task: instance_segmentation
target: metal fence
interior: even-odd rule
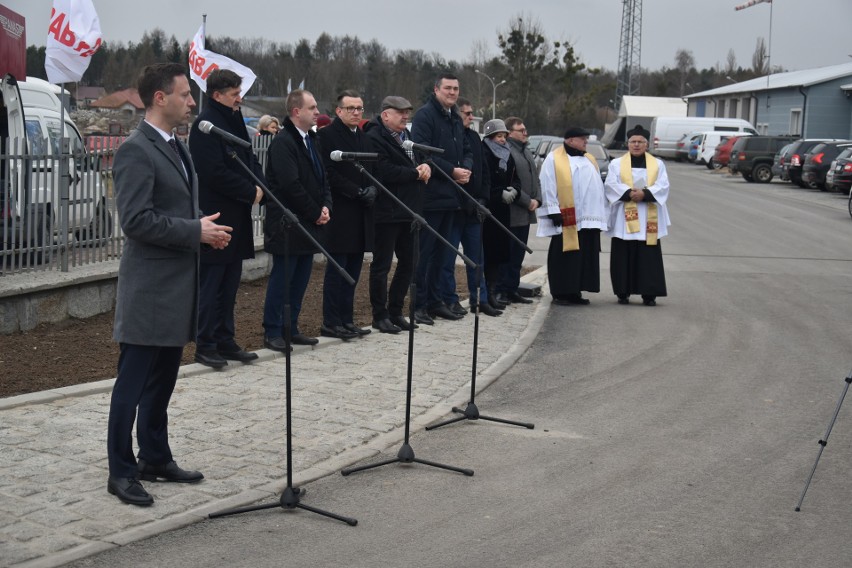
[[[0,234],[2,238],[0,253],[0,276],[19,272],[55,270],[66,272],[75,267],[120,258],[124,242],[114,198],[112,164],[116,150],[126,137],[88,137],[85,147],[69,147],[68,138],[63,142],[64,148],[52,148],[30,142],[29,152],[22,139],[8,139],[0,142]],[[268,148],[272,137],[258,135],[252,141],[255,153],[265,171]],[[264,208],[255,206],[252,213],[255,238],[263,236]]]

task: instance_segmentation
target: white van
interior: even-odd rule
[[[656,156],[666,158],[676,158],[677,141],[687,133],[707,131],[736,132],[746,132],[750,134],[757,134],[756,130],[748,121],[741,119],[705,117],[657,117],[652,120],[650,129],[651,139],[651,146],[650,151]]]
[[[53,85],[41,79],[28,77],[26,82],[19,82],[9,74],[0,80],[0,135],[3,139],[0,164],[0,206],[3,249],[10,250],[29,245],[43,246],[50,243],[65,230],[78,241],[111,236],[112,219],[107,206],[105,191],[96,163],[86,152],[82,136],[68,114],[62,116],[60,102]],[[62,137],[70,139],[69,153],[64,161],[68,168],[69,183],[68,196],[61,196],[60,172],[61,160],[56,157],[61,152]]]

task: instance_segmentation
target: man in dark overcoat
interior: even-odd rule
[[[231,151],[263,181],[262,169],[251,148],[228,143],[213,134],[205,134],[199,130],[200,121],[207,121],[227,132],[248,142],[249,138],[240,109],[242,77],[230,70],[218,69],[209,74],[206,83],[207,102],[192,126],[189,141],[189,148],[198,173],[199,187],[199,205],[203,211],[217,211],[222,213],[218,221],[233,228],[231,244],[223,250],[207,249],[201,255],[199,319],[195,358],[196,362],[215,368],[226,366],[229,359],[248,363],[259,356],[244,350],[235,341],[234,309],[242,273],[243,260],[254,258],[254,235],[252,217],[252,206],[261,202],[263,195],[261,188],[231,155]]]
[[[323,291],[323,323],[320,335],[347,340],[370,333],[370,329],[364,329],[355,325],[353,319],[355,288],[360,277],[365,251],[372,251],[373,237],[373,204],[376,198],[377,190],[367,176],[362,173],[352,161],[334,161],[330,156],[333,151],[365,153],[369,146],[359,126],[364,111],[363,100],[356,91],[346,90],[337,97],[336,118],[329,126],[318,131],[334,206],[334,217],[327,225],[326,247],[331,256],[354,280],[356,284],[349,284],[332,264],[326,264]],[[365,169],[373,167],[369,162],[363,162]]]
[[[278,200],[296,216],[303,228],[309,232],[319,244],[323,244],[326,226],[330,219],[332,199],[327,176],[321,156],[323,152],[318,136],[312,129],[319,115],[316,100],[310,92],[296,89],[288,95],[286,104],[288,115],[269,148],[266,175],[269,188]],[[311,276],[313,255],[320,250],[295,227],[288,229],[282,221],[283,212],[273,200],[269,200],[264,225],[264,249],[273,255],[273,265],[268,282],[264,309],[263,324],[265,332],[264,343],[268,348],[279,351],[286,351],[285,323],[289,323],[292,343],[299,345],[315,345],[319,340],[304,335],[299,331],[298,320],[304,295]],[[284,322],[286,303],[290,305],[290,322]]]

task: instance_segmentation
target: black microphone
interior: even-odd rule
[[[444,149],[416,143],[410,140],[406,140],[402,142],[402,147],[406,150],[410,150],[414,149],[425,153],[440,154],[444,153],[446,151]]]
[[[341,161],[377,161],[379,158],[379,153],[344,152],[337,150],[330,152],[330,157],[332,161],[340,162]]]
[[[227,143],[235,144],[247,148],[251,148],[251,143],[236,136],[214,125],[208,121],[201,121],[198,126],[200,131],[206,134],[215,134]]]

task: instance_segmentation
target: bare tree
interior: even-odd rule
[[[691,51],[681,48],[676,51],[675,58],[675,70],[677,71],[679,80],[679,91],[681,95],[685,94],[684,90],[690,73],[695,67],[695,60]]]
[[[756,42],[756,46],[752,58],[752,69],[756,76],[760,76],[765,75],[768,71],[768,54],[766,44],[763,37],[759,37]]]
[[[728,50],[724,71],[726,76],[730,76],[736,73],[737,69],[737,62],[735,53],[732,47],[731,49]]]

